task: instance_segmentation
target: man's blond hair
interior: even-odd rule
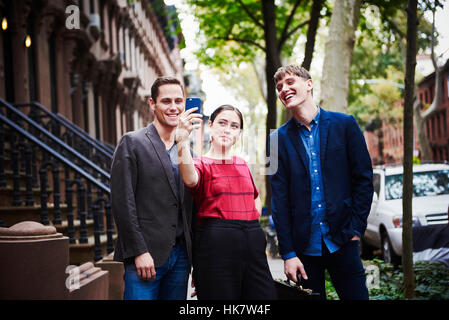
[[[311,77],[308,71],[303,67],[296,65],[286,65],[288,66],[281,67],[277,70],[274,76],[274,81],[276,85],[278,81],[279,81],[287,74],[295,75],[304,79],[307,80],[311,79]]]

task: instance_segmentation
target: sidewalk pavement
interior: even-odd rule
[[[282,259],[278,258],[272,258],[268,255],[267,258],[269,266],[273,279],[281,279],[285,281],[286,277],[283,270],[284,270],[284,264]],[[197,300],[197,297],[190,298],[193,291],[193,288],[191,288],[191,274],[188,283],[188,293],[187,300]]]

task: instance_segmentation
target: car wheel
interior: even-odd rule
[[[382,235],[381,242],[382,248],[382,257],[385,263],[393,264],[394,265],[398,265],[400,262],[400,258],[394,251],[387,233],[385,231]]]

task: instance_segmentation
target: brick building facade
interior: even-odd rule
[[[166,14],[174,11],[170,7],[156,8],[156,1],[146,0],[130,2],[126,0],[55,0],[0,0],[0,17],[2,24],[0,31],[0,96],[9,102],[19,102],[38,101],[48,109],[61,114],[82,128],[95,138],[113,144],[127,131],[138,129],[152,120],[147,101],[153,81],[160,75],[172,75],[183,81],[183,62],[180,56],[178,44],[181,35],[175,36],[167,31],[169,18]]]
[[[449,93],[448,89],[449,85],[449,60],[445,63],[442,79],[442,95],[439,103],[437,112],[428,118],[425,124],[426,135],[429,139],[433,161],[449,161]],[[365,131],[364,134],[373,163],[378,164],[401,163],[403,159],[403,126],[401,122],[393,123],[382,121],[380,134],[375,132]],[[431,104],[435,93],[435,71],[420,81],[418,85],[418,97],[423,104],[423,109]],[[414,133],[414,156],[420,157],[420,147],[416,127]],[[383,161],[381,161],[380,153],[380,149],[383,149]],[[379,148],[379,143],[383,144],[382,148]]]
[[[441,84],[443,89],[441,99],[439,102],[438,109],[434,114],[427,119],[425,127],[426,134],[429,139],[432,152],[432,156],[433,160],[438,161],[449,160],[449,92],[448,88],[449,84],[449,59],[445,64],[441,82]],[[435,72],[426,77],[419,83],[418,94],[419,99],[426,106],[430,105],[434,98],[435,90]]]

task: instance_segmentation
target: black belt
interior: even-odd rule
[[[225,219],[210,217],[202,219],[202,227],[206,227],[215,226],[224,227],[237,228],[246,229],[259,228],[260,224],[258,219],[252,220],[245,220],[229,219]]]

